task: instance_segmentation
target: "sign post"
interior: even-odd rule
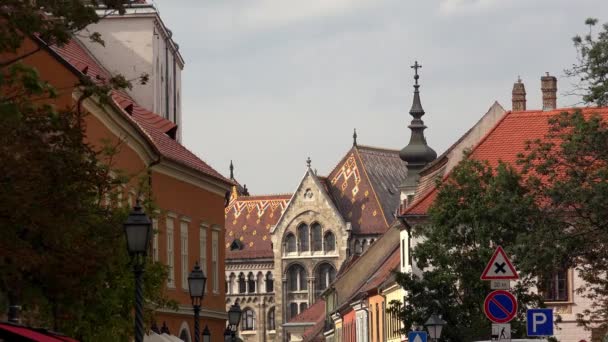
[[[491,281],[491,288],[493,291],[486,298],[484,302],[484,312],[488,318],[493,322],[491,337],[492,341],[511,342],[511,327],[509,323],[517,314],[517,299],[508,291],[510,288],[510,281],[519,279],[517,272],[502,247],[498,246],[485,268],[481,276],[481,280],[487,280]]]

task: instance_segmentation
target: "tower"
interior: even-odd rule
[[[419,178],[419,173],[427,164],[436,159],[437,154],[432,148],[428,146],[424,134],[424,130],[428,127],[424,125],[422,117],[425,113],[421,104],[418,80],[419,79],[418,70],[422,66],[416,61],[412,67],[415,72],[414,96],[412,106],[409,113],[413,118],[409,126],[411,133],[410,141],[399,153],[400,158],[407,163],[407,167],[408,173],[407,177],[400,186],[402,200],[411,198],[415,191],[417,182]]]

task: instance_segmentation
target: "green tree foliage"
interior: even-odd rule
[[[599,115],[584,115],[579,111],[571,113],[563,113],[550,119],[550,131],[544,139],[529,142],[524,153],[519,157],[527,180],[527,187],[532,189],[537,200],[543,207],[543,211],[555,221],[553,226],[540,227],[528,238],[531,245],[535,241],[550,241],[550,245],[545,248],[530,248],[528,252],[544,262],[527,266],[535,272],[541,273],[543,264],[575,268],[587,283],[584,288],[576,289],[580,294],[589,298],[593,307],[579,317],[581,323],[587,324],[593,321],[608,321],[608,282],[606,277],[608,270],[608,123]]]
[[[483,313],[483,302],[491,290],[488,282],[480,280],[480,276],[497,245],[502,245],[517,264],[527,258],[526,254],[520,253],[518,236],[532,231],[542,220],[542,215],[531,194],[521,183],[521,177],[511,166],[501,163],[495,169],[485,162],[465,158],[452,172],[448,180],[441,184],[434,204],[430,210],[428,223],[415,226],[412,235],[421,241],[413,248],[414,274],[397,273],[397,281],[407,292],[405,307],[401,312],[407,330],[416,325],[421,326],[432,313],[440,314],[447,323],[441,338],[450,341],[490,340],[491,323]],[[540,298],[529,290],[536,284],[532,274],[520,271],[520,281],[513,283],[513,291],[519,302],[518,316],[511,322],[513,337],[525,336],[524,316],[527,307],[540,305]]]
[[[584,23],[589,26],[589,32],[583,36],[578,35],[573,38],[573,41],[578,53],[578,59],[577,63],[573,65],[571,69],[566,70],[566,75],[576,79],[576,94],[582,96],[584,102],[588,104],[594,104],[598,106],[608,106],[608,23],[601,26],[603,30],[596,35],[593,34],[593,27],[597,24],[598,20],[593,18],[588,18]]]
[[[148,212],[153,212],[150,191],[146,188],[147,169],[136,175],[127,175],[114,168],[113,159],[121,144],[97,149],[85,140],[84,114],[79,105],[85,98],[93,97],[102,101],[107,100],[111,90],[129,87],[131,83],[119,74],[104,82],[84,77],[75,87],[80,87],[82,95],[76,105],[68,108],[56,108],[51,104],[57,93],[49,82],[42,81],[36,69],[22,63],[25,57],[38,53],[41,49],[25,52],[20,49],[26,37],[38,36],[48,45],[65,43],[80,30],[100,19],[89,4],[97,5],[97,1],[7,0],[0,7],[0,272],[0,295],[5,297],[1,302],[12,301],[23,305],[23,322],[55,329],[87,341],[128,341],[132,332],[132,305],[134,294],[134,282],[122,226],[129,208],[118,207],[119,195],[127,184],[138,191],[145,203]],[[165,266],[147,261],[144,288],[149,307],[171,305],[163,294],[162,288],[166,273]],[[103,1],[109,10],[124,12],[123,1]],[[102,43],[100,35],[93,32],[90,38]]]

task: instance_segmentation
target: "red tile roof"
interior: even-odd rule
[[[123,109],[122,114],[136,126],[140,131],[153,145],[163,157],[173,161],[189,168],[203,173],[226,184],[234,184],[223,176],[178,142],[170,138],[166,133],[175,128],[175,124],[140,106],[127,94],[121,91],[113,91],[111,95],[117,106]],[[66,62],[79,72],[78,76],[86,75],[100,83],[111,78],[110,73],[101,66],[84,47],[75,40],[73,39],[62,47],[52,46],[51,48],[62,60]],[[128,105],[133,105],[132,114],[127,113],[125,109]]]
[[[324,320],[325,316],[325,301],[322,299],[318,299],[315,303],[299,314],[288,321],[288,323],[296,323],[317,322],[320,320]]]
[[[564,112],[573,112],[579,109],[586,115],[598,114],[608,119],[608,108],[586,108],[565,108],[548,111],[535,110],[531,111],[509,112],[498,122],[472,150],[470,157],[480,160],[485,160],[489,161],[490,165],[495,166],[501,161],[509,163],[516,167],[517,154],[523,152],[526,141],[545,138],[549,128],[548,120],[552,117]],[[439,190],[435,187],[425,195],[414,202],[410,207],[406,208],[402,214],[406,216],[426,215],[427,211],[433,203],[438,191]],[[444,178],[449,177],[448,173]]]
[[[277,222],[287,205],[291,197],[288,193],[280,195],[252,196],[240,196],[233,199],[225,209],[225,217],[226,233],[225,237],[226,259],[232,259],[259,258],[273,258],[273,251],[271,245],[270,230]],[[243,245],[243,249],[231,251],[230,246],[235,239],[239,239]]]

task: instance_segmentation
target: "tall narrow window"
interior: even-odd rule
[[[314,223],[311,228],[312,242],[312,250],[315,251],[322,251],[323,246],[322,231],[320,224],[316,223]]]
[[[303,302],[301,303],[300,304],[300,311],[299,311],[300,313],[304,312],[307,308],[307,303]]]
[[[327,232],[324,237],[324,248],[325,252],[331,252],[335,251],[335,246],[336,242],[335,241],[335,235],[331,232]]]
[[[295,264],[290,266],[287,272],[287,278],[288,287],[289,291],[301,291],[307,289],[307,274],[305,269],[301,265]]]
[[[308,225],[304,224],[301,224],[298,228],[298,237],[300,249],[299,248],[300,252],[304,251],[308,251],[310,250],[309,241],[309,229]]]
[[[219,259],[219,233],[216,229],[212,233],[212,261],[213,283],[213,293],[219,293]]]
[[[268,320],[267,318],[268,324],[268,330],[275,330],[275,309],[274,307],[270,309],[268,313]]]
[[[253,273],[251,271],[248,275],[247,285],[248,287],[248,293],[254,293],[255,291],[255,277]]]
[[[200,256],[199,260],[200,266],[204,273],[206,277],[208,277],[207,264],[207,226],[203,225],[200,226],[199,245],[199,252]],[[206,292],[209,286],[205,286],[205,292]]]
[[[158,222],[158,218],[157,220],[156,218],[152,220],[153,226],[153,244],[152,249],[153,261],[158,263],[159,259],[159,248],[158,243],[159,235]]]
[[[180,238],[181,272],[181,276],[182,288],[186,290],[189,288],[188,281],[189,268],[188,261],[188,222],[182,221],[180,228]]]
[[[174,221],[172,217],[167,217],[166,225],[167,237],[166,241],[167,245],[166,252],[167,250],[167,256],[168,276],[167,287],[175,287],[174,254]]]
[[[294,235],[290,233],[287,234],[285,241],[285,245],[286,253],[291,253],[296,252],[296,239]]]
[[[269,270],[266,275],[266,292],[269,293],[273,292],[274,290],[273,285],[273,277],[271,272]]]
[[[239,293],[246,293],[246,282],[244,273],[241,272],[239,275],[238,280]]]
[[[323,291],[335,280],[336,270],[332,265],[327,263],[323,263],[317,267],[315,278],[315,295],[318,297],[321,293]]]

